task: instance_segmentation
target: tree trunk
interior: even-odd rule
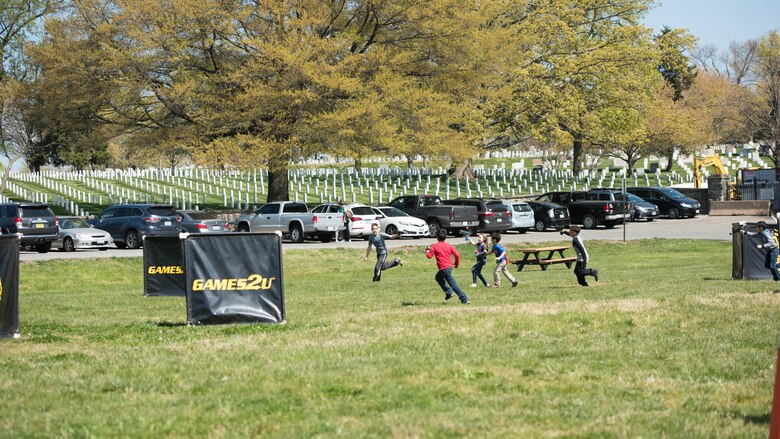
[[[354,161],[355,173],[356,171],[357,175],[362,175],[362,158],[355,158]]]
[[[460,164],[455,168],[454,175],[456,179],[460,179],[473,178],[474,175],[471,166],[472,160],[470,157]]]
[[[268,162],[269,167],[268,172],[268,191],[267,202],[284,201],[289,201],[289,185],[288,162],[284,154],[273,156]]]
[[[667,158],[668,160],[666,168],[665,167],[664,172],[671,172],[673,168],[673,162],[674,148],[670,148],[667,152]]]
[[[407,165],[408,168],[412,168],[414,163],[413,162],[413,157],[409,155],[406,155]]]
[[[581,168],[583,144],[583,140],[580,134],[576,134],[574,137],[573,147],[572,162],[572,170],[575,176],[580,172]]]

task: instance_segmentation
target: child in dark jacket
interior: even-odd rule
[[[488,239],[486,234],[482,233],[477,235],[477,241],[473,241],[471,237],[467,235],[466,240],[477,247],[474,253],[477,262],[471,267],[472,279],[471,287],[473,288],[477,287],[477,279],[479,279],[485,287],[490,287],[490,286],[482,274],[482,268],[486,265],[488,252],[487,241]]]
[[[437,240],[438,242],[426,248],[426,255],[429,259],[435,257],[438,267],[438,271],[435,277],[436,281],[445,293],[445,300],[449,300],[454,296],[453,291],[457,294],[460,300],[464,304],[469,304],[470,302],[468,297],[461,289],[451,274],[453,266],[457,268],[460,262],[460,255],[454,247],[445,241],[447,237],[447,231],[442,229],[437,232]]]
[[[576,225],[572,225],[569,230],[561,230],[560,233],[572,237],[572,247],[573,247],[577,257],[577,261],[575,267],[574,272],[577,277],[578,283],[582,286],[589,286],[584,276],[593,276],[596,282],[598,279],[598,270],[594,269],[586,269],[589,256],[579,235],[581,231],[580,227]]]

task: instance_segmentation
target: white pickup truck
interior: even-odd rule
[[[236,229],[240,232],[265,232],[272,233],[277,231],[290,236],[290,240],[297,243],[302,242],[305,238],[318,239],[322,242],[330,242],[335,236],[336,232],[345,230],[344,219],[342,213],[309,213],[305,203],[285,201],[287,202],[271,202],[260,207],[256,212],[240,216],[236,221]]]

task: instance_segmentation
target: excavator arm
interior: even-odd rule
[[[702,168],[709,166],[713,166],[715,169],[717,174],[724,175],[728,175],[728,172],[725,167],[719,156],[715,155],[701,158],[701,159],[694,157],[694,164],[693,168],[694,176],[694,188],[700,188],[702,184]]]

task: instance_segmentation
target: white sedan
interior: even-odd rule
[[[379,220],[381,230],[389,234],[399,233],[404,237],[411,237],[416,238],[429,236],[429,230],[428,226],[424,220],[411,216],[400,210],[394,207],[384,206],[372,208],[376,213],[382,217]]]
[[[52,243],[52,248],[57,248],[61,251],[70,252],[79,249],[98,249],[103,251],[114,247],[113,239],[108,232],[96,228],[88,224],[84,219],[76,217],[59,217],[59,230],[58,239]]]

